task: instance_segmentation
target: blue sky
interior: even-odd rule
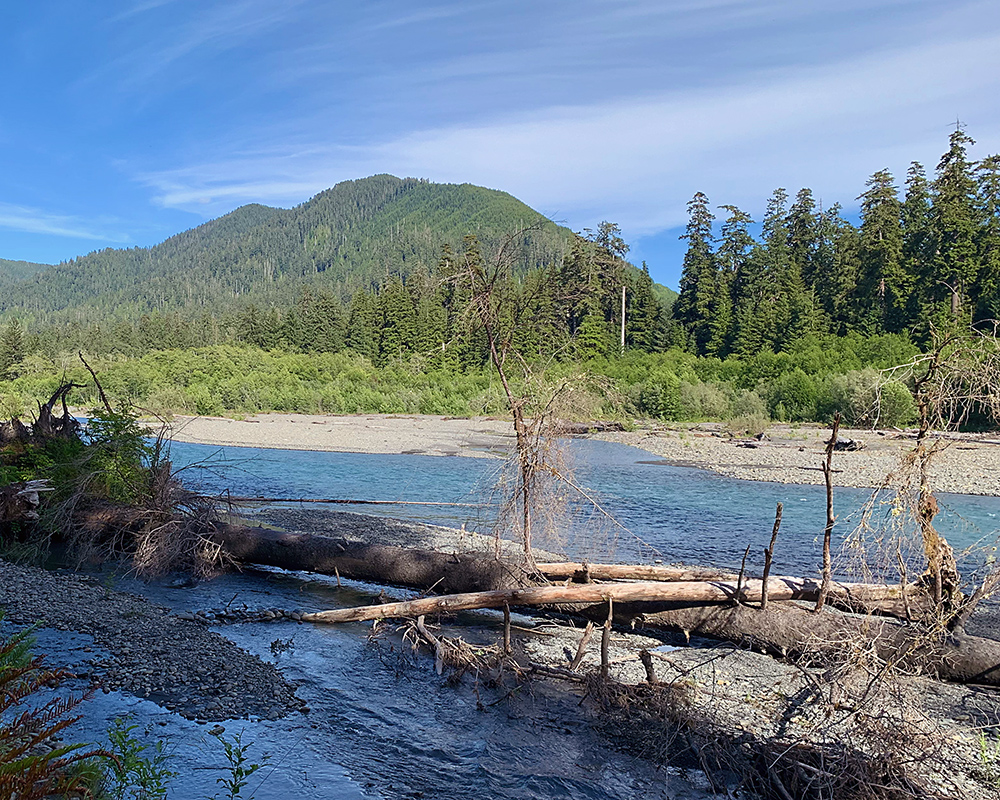
[[[339,181],[382,172],[503,189],[577,231],[609,219],[620,223],[636,261],[646,259],[655,280],[677,286],[686,202],[703,190],[714,204],[733,203],[758,217],[772,189],[810,187],[826,206],[839,201],[850,211],[869,174],[887,167],[901,180],[914,158],[933,169],[958,118],[977,141],[974,158],[1000,150],[1000,4],[994,2],[895,0],[738,0],[429,2],[272,0],[44,1],[0,4],[0,257],[51,263],[107,246],[147,246],[250,201],[291,207]]]

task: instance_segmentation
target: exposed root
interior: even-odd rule
[[[396,628],[402,635],[403,641],[409,643],[413,651],[417,651],[422,645],[427,645],[434,651],[436,672],[442,675],[446,666],[449,670],[449,680],[457,681],[467,674],[472,674],[478,680],[494,686],[501,684],[505,675],[513,677],[519,683],[528,677],[528,671],[513,654],[505,652],[503,640],[490,644],[473,644],[460,637],[444,636],[432,633],[423,616]]]

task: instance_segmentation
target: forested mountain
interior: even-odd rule
[[[0,365],[19,362],[25,349],[52,355],[84,349],[92,353],[138,355],[158,349],[237,344],[299,352],[336,352],[347,348],[379,365],[415,355],[460,368],[478,368],[487,352],[463,335],[470,298],[449,288],[449,266],[475,255],[484,269],[503,264],[497,290],[524,314],[516,329],[525,353],[563,358],[587,357],[621,351],[622,291],[626,302],[625,348],[653,351],[666,346],[666,319],[673,293],[624,260],[628,248],[615,224],[605,223],[583,236],[558,226],[506,193],[469,185],[448,185],[382,175],[342,183],[290,211],[251,204],[150,248],[106,249],[41,271],[0,292],[0,316],[9,319],[11,348],[0,341]]]
[[[706,196],[698,192],[689,204],[688,245],[673,319],[683,331],[675,341],[700,355],[750,357],[763,350],[786,351],[807,334],[904,334],[926,344],[933,330],[973,324],[991,327],[1000,316],[1000,156],[992,155],[977,162],[970,160],[967,148],[975,142],[957,126],[931,180],[920,163],[911,163],[902,196],[894,178],[886,169],[873,173],[861,195],[861,225],[856,227],[840,216],[840,205],[821,210],[809,189],[801,189],[791,203],[784,189],[775,190],[766,208],[759,242],[750,235],[751,216],[733,206],[721,205],[721,226]]]
[[[9,260],[0,258],[0,286],[7,286],[18,281],[23,280],[43,270],[50,268],[50,265],[23,261]]]
[[[902,190],[887,170],[875,172],[860,192],[860,225],[842,217],[839,205],[822,208],[807,187],[790,197],[784,189],[774,190],[758,229],[748,213],[732,205],[713,206],[701,192],[690,201],[680,295],[675,302],[641,269],[625,262],[628,247],[616,225],[606,222],[580,236],[560,228],[503,192],[383,176],[343,183],[290,211],[251,205],[148,249],[106,250],[47,269],[0,293],[0,374],[20,380],[38,363],[65,363],[64,354],[83,349],[114,365],[131,356],[147,365],[137,372],[122,366],[119,393],[133,401],[150,395],[158,381],[186,379],[175,371],[150,383],[155,365],[196,349],[208,362],[227,347],[273,354],[334,354],[398,374],[485,375],[490,356],[484,335],[468,322],[484,302],[496,309],[499,334],[525,362],[568,371],[581,363],[610,378],[621,368],[616,396],[638,413],[670,419],[721,415],[821,420],[837,409],[859,422],[870,409],[875,370],[905,362],[941,332],[991,327],[1000,316],[1000,157],[969,158],[970,137],[958,127],[931,177],[918,162],[911,165]],[[332,396],[310,401],[291,384],[267,400],[252,375],[239,375],[222,400],[222,408],[400,408],[399,403],[352,404]],[[485,273],[501,263],[486,295],[471,297],[456,276]],[[160,407],[215,408],[199,393],[168,399]],[[914,411],[908,387],[896,385],[899,424]],[[474,403],[424,399],[418,409],[477,407]]]
[[[572,235],[508,194],[467,184],[454,185],[382,175],[341,183],[291,210],[249,205],[148,248],[104,249],[36,273],[21,269],[23,279],[0,296],[0,313],[15,314],[38,323],[78,320],[134,319],[144,312],[182,310],[189,314],[200,308],[217,312],[240,307],[249,296],[262,305],[291,304],[306,285],[346,300],[358,289],[371,289],[393,274],[404,276],[433,269],[445,243],[458,250],[465,234],[476,234],[487,254],[504,238],[520,232],[517,251],[522,271],[562,261]]]

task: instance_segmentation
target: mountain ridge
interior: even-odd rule
[[[285,304],[305,288],[322,290],[345,299],[356,290],[372,288],[390,275],[432,271],[445,244],[458,251],[465,234],[477,234],[487,254],[512,234],[519,238],[520,271],[562,261],[573,235],[508,193],[469,184],[443,184],[382,174],[340,183],[287,210],[253,202],[147,247],[107,248],[36,270],[24,269],[7,282],[0,304],[0,314],[18,314],[55,323],[69,315],[103,318],[129,318],[153,311],[196,311],[234,308],[251,301],[265,305]]]

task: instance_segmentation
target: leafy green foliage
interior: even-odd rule
[[[225,800],[236,800],[243,797],[242,791],[247,787],[249,779],[261,769],[265,767],[270,757],[265,753],[258,762],[252,762],[248,755],[252,743],[243,741],[243,730],[229,739],[219,733],[217,737],[224,748],[225,755],[228,765],[228,774],[218,778],[216,782],[222,785],[224,792],[221,797]],[[252,800],[255,794],[251,793],[247,800]],[[218,793],[213,796],[213,800],[220,798]]]
[[[40,444],[23,444],[13,443],[0,450],[0,485],[29,480],[48,479],[55,485],[64,484],[76,475],[77,470],[74,465],[82,455],[85,448],[81,442],[70,439],[52,438]]]
[[[163,742],[159,740],[151,744],[144,742],[135,735],[139,725],[130,722],[130,718],[116,718],[108,731],[109,750],[113,757],[108,761],[101,788],[101,795],[111,800],[161,800],[166,797],[168,781],[177,774],[168,768],[169,758],[165,752]]]
[[[134,503],[149,495],[151,470],[154,460],[154,447],[147,438],[147,433],[138,423],[134,417],[128,414],[95,410],[87,424],[85,473],[89,484],[88,489],[91,493],[109,500],[126,503]]]

